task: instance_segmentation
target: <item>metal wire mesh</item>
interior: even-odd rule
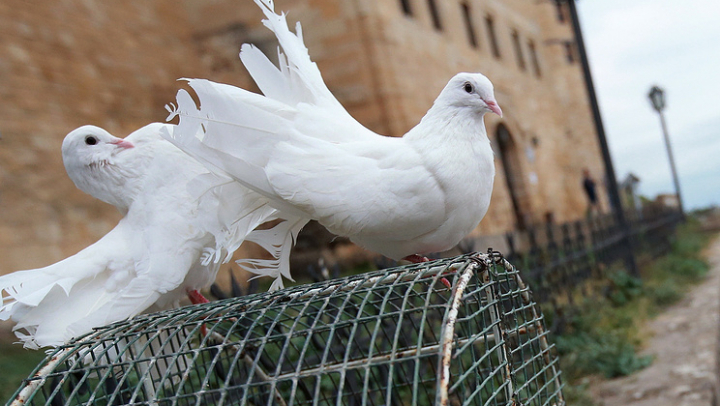
[[[557,361],[547,340],[542,317],[516,270],[498,254],[473,254],[308,285],[141,316],[100,329],[52,352],[15,394],[14,404],[49,405],[118,405],[122,404],[205,405],[559,405],[564,404]],[[452,290],[437,282],[443,277],[452,282]]]

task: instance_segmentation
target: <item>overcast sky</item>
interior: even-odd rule
[[[691,2],[672,0],[580,0],[578,8],[598,98],[617,176],[622,180],[629,171],[641,178],[641,194],[652,197],[659,193],[674,192],[672,180],[658,116],[651,106],[647,95],[651,86],[656,84],[665,89],[667,102],[665,113],[686,209],[720,205],[720,0],[695,0]]]

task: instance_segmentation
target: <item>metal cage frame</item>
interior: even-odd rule
[[[101,328],[52,351],[21,386],[8,405],[215,405],[564,405],[558,362],[547,336],[542,315],[516,269],[499,254],[491,252],[410,265],[328,281],[139,316]],[[451,290],[438,282],[443,278],[451,281]]]

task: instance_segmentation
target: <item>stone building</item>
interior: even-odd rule
[[[266,52],[275,53],[273,34],[260,24],[261,14],[251,0],[126,0],[120,3],[95,0],[67,0],[56,2],[31,2],[7,0],[0,3],[0,273],[43,266],[73,254],[105,234],[120,217],[113,208],[78,191],[64,173],[59,149],[64,135],[78,125],[96,124],[121,137],[151,121],[163,121],[166,114],[163,105],[173,100],[181,77],[201,77],[255,89],[236,56],[242,42],[253,42]],[[581,71],[572,46],[572,32],[564,8],[549,0],[276,0],[276,9],[288,11],[290,22],[302,21],[306,43],[330,89],[355,118],[377,132],[398,137],[418,122],[449,78],[459,71],[481,71],[495,83],[497,98],[506,116],[487,118],[486,125],[496,152],[497,173],[490,211],[476,233],[495,234],[550,218],[558,222],[580,218],[588,205],[581,187],[581,170],[587,167],[597,180],[602,178],[603,168]]]

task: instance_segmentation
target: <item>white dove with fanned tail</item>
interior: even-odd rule
[[[150,310],[174,307],[188,294],[196,303],[205,299],[196,291],[213,283],[221,262],[227,261],[242,242],[250,238],[267,247],[279,246],[286,242],[266,230],[260,235],[248,236],[259,224],[274,219],[277,210],[267,205],[268,199],[228,179],[211,173],[202,165],[161,137],[159,132],[172,133],[173,125],[155,123],[139,129],[124,139],[114,137],[103,129],[92,126],[80,127],[67,135],[62,146],[63,161],[69,176],[81,190],[118,208],[124,216],[116,227],[95,243],[69,258],[44,268],[16,272],[0,277],[0,319],[16,321],[15,332],[28,348],[56,346],[98,327]],[[289,267],[277,263],[278,272]]]
[[[266,16],[264,23],[277,37],[281,49],[278,68],[255,46],[244,44],[239,57],[264,95],[257,94],[232,86],[199,79],[186,79],[197,96],[199,106],[186,90],[178,91],[175,105],[169,105],[169,121],[179,116],[179,124],[173,133],[164,134],[169,140],[216,172],[226,175],[269,199],[282,218],[293,217],[291,224],[300,226],[310,219],[316,220],[337,235],[346,236],[359,245],[394,259],[420,259],[420,255],[450,249],[479,225],[489,206],[495,170],[492,150],[484,125],[484,114],[491,112],[502,115],[494,96],[492,83],[479,73],[460,73],[450,80],[420,123],[401,138],[385,137],[372,132],[353,119],[327,88],[315,63],[310,60],[299,22],[294,33],[289,30],[285,16],[276,14],[272,1],[255,0]]]

